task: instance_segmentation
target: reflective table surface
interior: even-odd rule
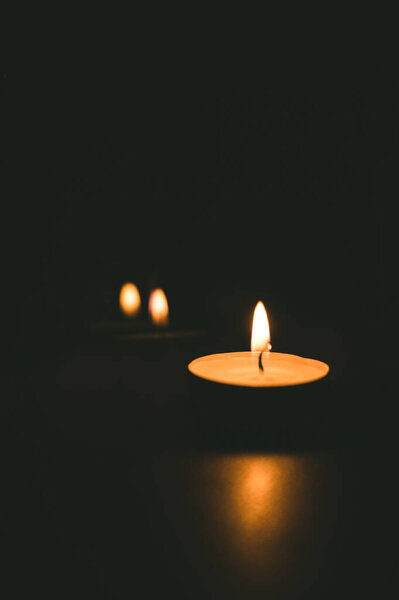
[[[194,357],[189,343],[159,351],[73,349],[54,356],[32,360],[3,372],[1,419],[2,490],[0,504],[2,546],[4,551],[2,586],[8,598],[39,594],[41,598],[272,598],[389,598],[394,587],[397,508],[394,427],[387,415],[394,394],[390,386],[360,385],[358,381],[335,380],[332,392],[340,408],[312,439],[269,444],[268,438],[252,443],[226,443],[221,430],[220,440],[197,434],[190,419],[190,393],[185,365]]]

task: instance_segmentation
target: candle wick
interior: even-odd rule
[[[264,372],[264,368],[262,362],[262,358],[263,352],[260,352],[259,357],[259,370],[262,372]]]

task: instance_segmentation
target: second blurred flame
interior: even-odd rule
[[[270,350],[270,332],[268,320],[265,308],[262,302],[259,301],[256,306],[254,311],[252,331],[251,344],[251,352],[264,352]]]
[[[157,325],[166,326],[169,321],[169,312],[167,299],[165,294],[163,290],[158,288],[151,292],[149,299],[148,307],[150,316],[153,323]]]

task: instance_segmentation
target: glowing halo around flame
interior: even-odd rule
[[[130,317],[135,315],[139,312],[141,304],[141,300],[139,292],[135,284],[127,283],[122,286],[120,293],[119,299],[120,307],[122,311],[125,315]]]
[[[254,311],[251,342],[251,352],[263,352],[271,350],[270,339],[270,330],[266,311],[263,303],[259,301],[256,306]]]
[[[149,299],[148,309],[152,322],[156,325],[164,326],[168,325],[169,319],[169,311],[167,299],[165,294],[163,290],[158,288],[151,292]]]

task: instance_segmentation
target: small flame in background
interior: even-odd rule
[[[136,286],[132,283],[127,283],[122,286],[119,299],[120,305],[122,311],[125,315],[130,317],[135,315],[139,312],[141,304],[141,300],[139,292]]]
[[[165,294],[163,290],[158,288],[151,292],[149,299],[148,309],[152,322],[157,325],[164,326],[168,325],[169,319],[169,311],[167,299]]]
[[[255,307],[253,321],[251,343],[251,352],[263,352],[271,350],[270,339],[270,330],[266,311],[263,303],[259,301]]]

